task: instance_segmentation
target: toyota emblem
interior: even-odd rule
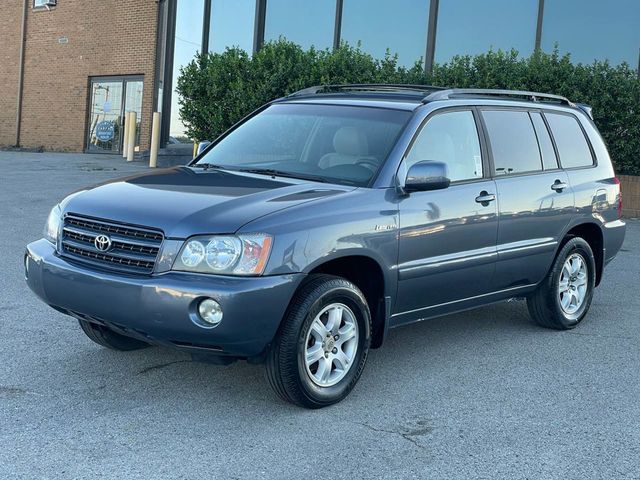
[[[96,236],[94,240],[94,245],[97,250],[104,252],[108,251],[111,247],[112,242],[110,238],[106,235],[101,234],[101,235]]]

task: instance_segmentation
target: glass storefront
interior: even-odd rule
[[[604,3],[598,0],[398,0],[160,0],[170,10],[167,45],[172,51],[170,55],[161,54],[158,58],[167,58],[166,74],[158,83],[157,99],[162,100],[162,85],[172,81],[171,98],[166,99],[163,106],[172,112],[162,140],[187,141],[179,114],[179,102],[175,86],[181,67],[190,62],[198,51],[222,52],[228,47],[237,46],[251,54],[264,43],[283,37],[307,48],[311,46],[320,49],[332,48],[340,41],[359,47],[376,58],[383,58],[387,50],[398,55],[399,64],[408,67],[421,60],[428,71],[434,63],[448,62],[456,54],[477,54],[493,49],[509,50],[514,48],[523,56],[530,55],[538,47],[551,52],[557,42],[561,53],[571,53],[574,62],[590,63],[595,59],[607,59],[613,64],[627,62],[634,68],[638,66],[640,47],[640,0],[614,0]]]
[[[172,139],[181,142],[185,142],[189,140],[186,136],[184,127],[179,114],[179,97],[176,91],[177,80],[180,74],[180,69],[191,61],[196,54],[201,51],[203,34],[205,0],[178,0],[175,21],[175,29],[173,51],[172,83],[173,89],[171,100],[170,128],[169,134]]]
[[[435,62],[440,63],[449,61],[453,56],[461,54],[475,55],[486,52],[490,49],[497,50],[509,50],[514,48],[523,56],[527,56],[534,52],[538,9],[538,0],[483,0],[481,9],[477,0],[440,0],[435,48]]]
[[[425,58],[429,10],[429,0],[396,0],[392,1],[382,0],[344,0],[342,19],[341,40],[355,46],[360,43],[362,50],[377,58],[383,58],[388,49],[391,54],[397,54],[399,64],[408,67],[413,66],[415,62]]]
[[[640,48],[640,0],[610,0],[606,2],[599,0],[545,0],[542,30],[542,48],[546,51],[552,51],[557,43],[560,53],[570,53],[573,62],[590,63],[597,59],[602,60],[607,59],[613,64],[628,63],[634,68],[638,67]]]
[[[210,16],[210,23],[208,43],[208,51],[218,53],[222,52],[229,47],[238,47],[249,53],[252,53],[254,36],[256,0],[216,0],[211,3]]]
[[[299,0],[268,0],[266,6],[265,31],[264,38],[265,42],[277,40],[281,37],[294,42],[305,48],[313,46],[317,49],[323,49],[332,48],[334,41],[334,32],[336,5],[336,0],[316,0],[306,3],[302,9]]]
[[[108,153],[117,154],[122,152],[124,123],[124,116],[126,112],[137,112],[137,127],[136,150],[139,149],[140,129],[142,118],[143,79],[139,77],[105,77],[105,78],[91,78],[89,112],[86,145],[86,151],[92,153]]]

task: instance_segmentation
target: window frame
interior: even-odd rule
[[[438,115],[462,111],[471,112],[473,117],[479,142],[482,167],[483,171],[481,177],[462,180],[451,181],[451,186],[480,182],[491,178],[489,170],[488,152],[484,133],[481,122],[481,116],[477,107],[472,105],[467,105],[463,106],[457,106],[443,107],[433,111],[423,118],[413,134],[410,141],[404,151],[400,161],[396,170],[396,179],[403,167],[408,172],[406,161],[407,157],[418,137],[428,122],[434,117]]]
[[[53,9],[53,8],[57,7],[57,0],[41,0],[45,3],[37,4],[35,3],[39,0],[31,0],[32,10],[36,11],[45,10],[45,11]]]
[[[549,171],[555,170],[545,170],[539,142],[536,130],[530,115],[530,111],[535,111],[539,109],[519,106],[495,105],[483,105],[478,108],[481,114],[480,117],[482,122],[482,126],[486,140],[490,163],[490,171],[492,179],[510,178],[520,176],[525,176],[539,174]],[[540,157],[540,170],[532,170],[498,175],[495,169],[495,162],[489,132],[482,113],[485,111],[513,111],[526,113],[532,128]],[[557,155],[557,150],[550,131],[549,133]],[[558,170],[562,168],[559,166]],[[560,165],[559,159],[558,164]]]
[[[568,171],[596,168],[598,167],[598,159],[590,139],[580,120],[577,116],[570,112],[558,110],[542,109],[541,113],[549,132],[557,157],[560,169]],[[592,158],[592,164],[572,167],[567,167],[563,166],[561,157],[553,131],[546,117],[546,114],[554,114],[567,116],[573,118],[577,123],[581,131],[586,142]]]
[[[207,153],[238,128],[251,119],[270,107],[277,105],[305,105],[305,102],[289,101],[280,99],[276,99],[257,108],[243,117],[213,140],[202,152],[191,160],[184,166],[191,167],[197,164]],[[409,115],[407,120],[401,127],[397,135],[391,143],[391,148],[388,153],[386,158],[382,161],[378,169],[375,173],[365,185],[359,186],[356,188],[376,188],[375,185],[385,167],[392,158],[394,150],[400,140],[405,133],[412,120],[412,115]],[[345,104],[344,107],[356,107],[360,109],[366,109],[396,111],[408,112],[405,109],[386,106],[362,105],[357,105]],[[339,104],[321,102],[316,104],[312,102],[306,105],[327,106],[342,106]],[[402,160],[398,165],[402,165]],[[483,169],[485,168],[483,163]]]
[[[559,158],[559,153],[556,145],[552,136],[550,128],[544,115],[542,109],[530,109],[529,113],[535,131],[539,149],[542,161],[543,172],[551,172],[558,171],[562,170],[561,164]],[[545,168],[544,160],[544,156],[542,150],[542,146],[540,143],[540,138],[538,134],[538,130],[531,116],[532,113],[536,113],[540,115],[544,126],[551,142],[551,145],[555,155],[556,165],[558,165],[554,168]]]

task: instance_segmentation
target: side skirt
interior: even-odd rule
[[[456,313],[499,302],[515,297],[521,296],[531,292],[535,289],[536,284],[530,284],[511,288],[444,303],[413,310],[393,314],[390,319],[390,328],[446,315]]]

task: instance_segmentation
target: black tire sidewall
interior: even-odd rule
[[[361,375],[368,352],[370,341],[370,313],[364,297],[356,290],[346,287],[335,287],[321,294],[313,303],[302,323],[297,340],[296,359],[300,388],[311,401],[322,403],[333,403],[345,397],[353,387]],[[328,387],[320,387],[313,382],[307,373],[304,355],[307,337],[311,324],[320,311],[331,303],[341,303],[349,307],[355,315],[358,326],[358,345],[355,359],[345,377],[336,384]]]
[[[592,301],[596,279],[596,267],[594,255],[588,243],[581,238],[573,238],[563,246],[555,262],[550,276],[549,289],[549,301],[548,305],[555,317],[567,328],[571,328],[580,323],[588,311]],[[585,261],[587,268],[587,290],[585,298],[580,308],[574,314],[567,314],[561,307],[558,290],[562,269],[567,258],[575,253],[580,254]]]

